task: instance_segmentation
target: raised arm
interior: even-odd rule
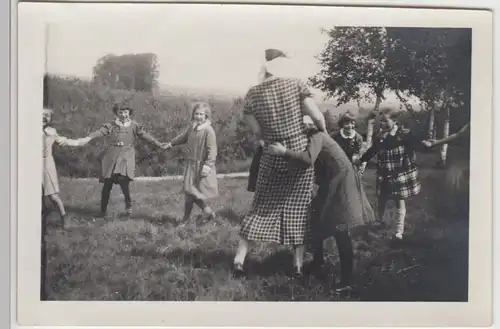
[[[301,81],[298,82],[299,93],[301,100],[302,104],[302,114],[311,117],[315,124],[317,128],[321,131],[326,132],[326,124],[324,116],[318,107],[316,103],[313,98],[313,94],[310,91],[306,84]]]
[[[440,145],[449,143],[454,141],[460,137],[467,132],[467,131],[470,127],[470,124],[466,124],[466,125],[459,130],[459,131],[454,134],[450,135],[449,137],[438,140],[431,141],[431,147],[439,146]]]

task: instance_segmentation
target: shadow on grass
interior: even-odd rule
[[[242,219],[240,215],[236,214],[232,209],[228,208],[223,208],[225,209],[219,210],[218,209],[217,213],[221,218],[226,220],[230,223],[232,224],[239,225],[240,224]]]
[[[208,251],[198,248],[190,250],[186,250],[179,248],[161,256],[168,261],[182,265],[195,268],[216,269],[224,268],[231,271],[234,254],[231,254],[223,250]]]

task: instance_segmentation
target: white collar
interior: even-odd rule
[[[353,139],[356,135],[356,131],[354,130],[351,131],[350,135],[347,135],[345,131],[344,132],[344,128],[341,128],[340,130],[340,134],[343,138],[348,139]]]
[[[123,122],[121,121],[117,118],[115,121],[116,124],[121,127],[128,127],[131,125],[131,121],[133,120],[128,119],[127,121]]]
[[[193,125],[193,129],[196,131],[199,131],[211,125],[211,124],[210,120],[206,120],[204,123],[196,125],[198,124],[194,123]]]

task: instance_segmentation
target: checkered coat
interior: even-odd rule
[[[415,160],[415,150],[419,142],[412,134],[410,130],[404,129],[398,127],[394,134],[389,134],[385,137],[379,136],[375,139],[372,146],[361,158],[361,162],[366,162],[377,154],[377,188],[378,192],[390,199],[405,199],[420,193],[421,187],[418,169]]]
[[[275,243],[286,245],[298,245],[306,243],[306,236],[310,231],[308,214],[311,200],[314,176],[313,166],[289,170],[286,160],[282,157],[271,155],[264,149],[258,166],[254,197],[251,209],[242,221],[241,236],[248,240]],[[244,113],[254,115],[261,128],[262,138],[266,144],[276,142],[280,142],[288,149],[299,152],[305,150],[308,140],[303,128],[303,117],[301,105],[304,98],[312,96],[306,85],[298,80],[274,77],[270,77],[260,84],[251,88],[245,98]]]

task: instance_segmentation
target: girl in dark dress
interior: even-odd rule
[[[350,112],[345,112],[340,118],[338,124],[340,130],[332,135],[332,137],[341,147],[344,151],[348,157],[350,161],[353,161],[360,156],[361,150],[363,143],[363,139],[361,135],[355,130],[356,123],[355,118]]]
[[[304,118],[309,138],[309,142],[306,150],[302,152],[293,151],[278,143],[271,144],[267,149],[270,154],[281,156],[288,160],[289,168],[306,168],[314,165],[315,175],[315,181],[319,186],[317,194],[312,203],[312,220],[314,243],[314,267],[324,263],[323,249],[323,241],[331,237],[335,237],[341,264],[341,279],[336,289],[340,291],[350,288],[353,266],[354,255],[350,232],[353,228],[367,224],[364,221],[361,192],[357,187],[354,167],[342,149],[327,133],[319,131],[307,116]]]
[[[103,185],[101,196],[101,215],[107,219],[107,208],[112,188],[114,184],[120,185],[125,199],[126,212],[129,217],[132,212],[132,203],[129,186],[135,175],[135,166],[136,166],[134,145],[139,138],[146,140],[154,144],[158,147],[166,148],[166,144],[161,143],[144,130],[143,126],[130,118],[134,111],[127,107],[122,107],[114,106],[113,111],[116,116],[115,120],[109,123],[104,124],[100,129],[88,135],[88,139],[92,139],[105,136],[109,137],[109,145],[105,151],[101,163],[101,170],[100,181]]]

